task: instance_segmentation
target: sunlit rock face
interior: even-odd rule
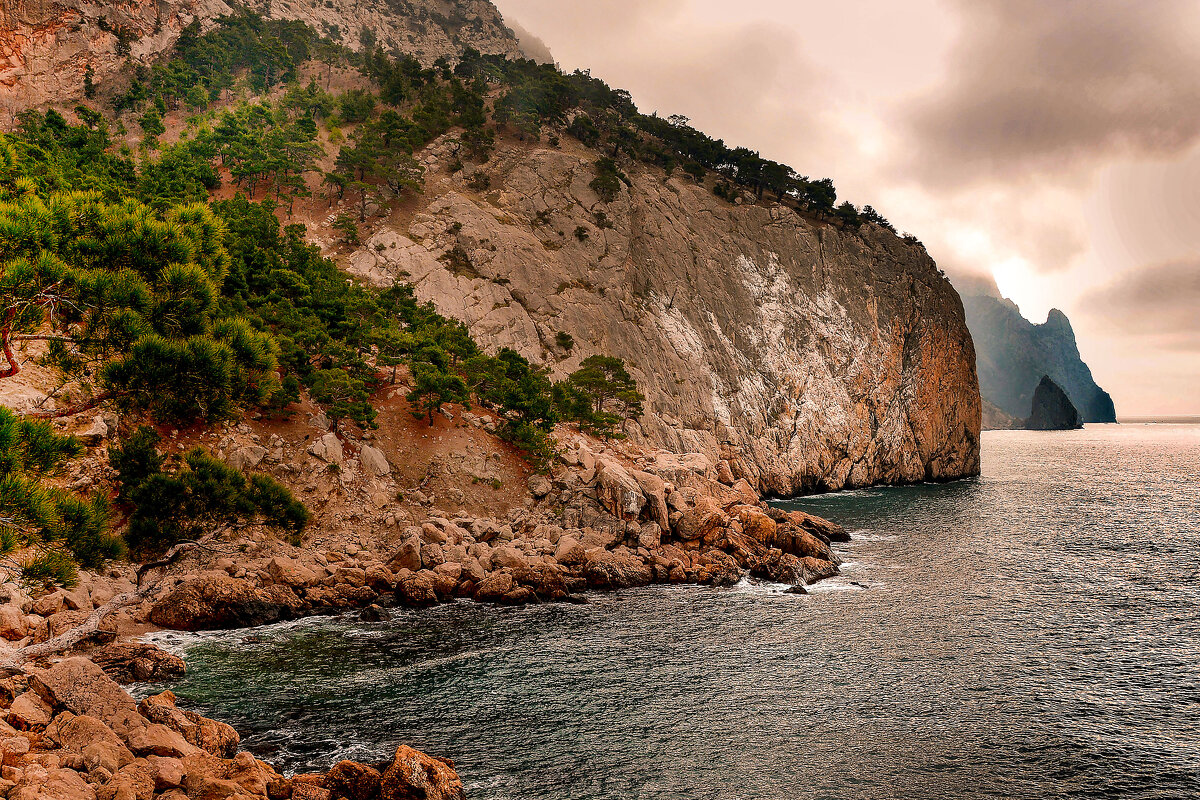
[[[980,405],[973,349],[959,297],[923,249],[873,225],[854,232],[807,220],[786,207],[728,203],[687,178],[666,178],[660,170],[634,167],[618,200],[603,204],[590,188],[596,154],[565,140],[558,146],[503,146],[483,169],[491,183],[482,193],[468,188],[469,175],[446,169],[454,156],[451,144],[436,144],[425,153],[427,188],[408,222],[381,230],[351,261],[351,272],[382,284],[398,278],[415,284],[419,297],[469,324],[474,336],[491,349],[511,347],[563,377],[590,354],[607,353],[625,358],[647,396],[646,413],[630,434],[650,444],[724,459],[761,491],[782,495],[876,484],[950,479],[979,472]],[[560,330],[575,340],[569,351],[555,343]]]
[[[0,112],[9,117],[21,110],[52,105],[69,108],[84,97],[84,78],[90,69],[95,84],[104,92],[126,63],[150,64],[173,45],[187,26],[196,20],[207,31],[220,16],[235,12],[224,0],[128,0],[119,4],[100,0],[5,0],[0,5]],[[485,0],[252,0],[237,4],[270,18],[302,21],[342,45],[357,50],[369,42],[412,54],[428,65],[443,56],[455,57],[470,45],[484,53],[520,57],[522,52],[514,34],[505,25],[497,9]]]

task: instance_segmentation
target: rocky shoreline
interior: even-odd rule
[[[453,763],[402,746],[388,764],[338,763],[328,773],[287,777],[238,748],[238,734],[229,726],[177,707],[170,691],[135,703],[117,682],[173,680],[185,672],[182,660],[135,638],[156,628],[192,631],[246,627],[323,613],[354,612],[379,620],[386,606],[425,606],[461,599],[506,604],[585,600],[585,592],[614,590],[657,583],[732,585],[747,575],[794,586],[793,591],[838,572],[838,559],[829,545],[849,538],[839,526],[808,514],[771,509],[747,483],[699,454],[679,455],[610,446],[595,454],[585,439],[573,440],[551,475],[531,478],[529,502],[498,519],[443,515],[431,507],[423,523],[406,526],[372,549],[347,542],[339,551],[292,546],[250,530],[216,548],[198,548],[172,568],[140,602],[110,615],[67,658],[51,665],[32,666],[0,683],[2,773],[0,794],[13,800],[153,800],[222,800],[229,797],[275,800],[389,800],[464,797]],[[137,589],[138,571],[128,566],[100,575],[84,574],[78,586],[32,597],[10,583],[0,610],[0,636],[16,649],[46,641],[78,626],[115,597]]]

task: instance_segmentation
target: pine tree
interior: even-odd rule
[[[225,227],[206,205],[177,206],[162,214],[131,200],[112,205],[93,193],[54,193],[44,199],[34,194],[0,204],[0,343],[7,366],[0,368],[0,378],[13,376],[22,369],[16,350],[21,340],[48,340],[48,361],[77,386],[84,399],[57,412],[61,417],[110,400],[169,419],[221,418],[240,405],[261,403],[275,390],[277,346],[271,337],[236,319],[218,320],[218,292],[228,270],[229,258],[224,246]]]
[[[73,585],[76,579],[76,563],[93,569],[123,554],[123,542],[108,532],[108,506],[103,496],[82,497],[50,484],[47,480],[61,473],[64,462],[84,451],[77,439],[57,435],[46,421],[19,418],[6,408],[0,407],[0,566],[10,578],[16,577],[31,585]]]

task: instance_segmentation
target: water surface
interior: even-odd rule
[[[809,498],[794,505],[846,524],[856,540],[841,547],[845,574],[804,596],[784,595],[778,586],[746,585],[725,589],[658,587],[594,597],[590,604],[506,609],[460,604],[422,611],[398,611],[384,624],[324,618],[236,633],[167,636],[186,653],[190,675],[173,689],[193,708],[236,725],[247,747],[287,770],[324,769],[336,759],[385,760],[399,742],[454,759],[473,799],[569,798],[573,800],[855,798],[1200,798],[1200,425],[1122,425],[1059,433],[985,432],[983,477],[949,485],[873,490]]]

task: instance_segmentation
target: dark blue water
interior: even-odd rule
[[[465,604],[396,614],[388,623],[370,625],[329,618],[233,634],[176,637],[192,672],[175,690],[195,708],[235,724],[256,753],[290,770],[328,766],[335,758],[385,759],[399,742],[455,759],[472,798],[570,798],[574,800],[745,798],[1200,798],[1200,425],[1123,425],[1060,433],[995,432],[984,436],[984,475],[971,482],[823,496],[795,504],[845,524],[857,538],[842,548],[846,574],[806,596],[784,595],[774,586],[655,588],[597,597],[589,604],[500,609]]]

